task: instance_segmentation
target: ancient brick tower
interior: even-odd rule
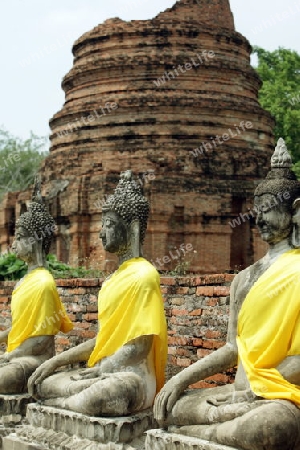
[[[144,250],[147,257],[155,262],[158,268],[172,269],[182,260],[191,261],[190,268],[196,271],[217,272],[248,265],[262,252],[253,227],[252,214],[243,215],[251,205],[255,184],[266,175],[273,146],[272,129],[273,123],[269,115],[258,104],[258,90],[261,84],[250,64],[250,44],[244,37],[235,31],[233,18],[228,0],[181,0],[152,20],[125,22],[119,19],[110,19],[80,37],[73,46],[74,65],[62,82],[66,97],[64,106],[51,120],[51,152],[42,169],[42,175],[52,212],[59,226],[56,247],[58,257],[72,263],[85,258],[100,262],[110,257],[103,252],[98,236],[101,218],[101,204],[116,184],[119,172],[130,168],[146,181],[146,192],[151,202],[152,213]],[[238,221],[233,226],[229,224],[235,217]]]

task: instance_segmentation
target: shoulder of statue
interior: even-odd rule
[[[137,280],[144,283],[147,282],[153,284],[151,283],[158,284],[159,286],[160,281],[160,277],[158,272],[154,266],[147,260],[143,258],[139,258],[141,259],[137,262],[136,268],[136,272]]]
[[[55,288],[56,290],[56,284],[53,276],[48,269],[44,268],[40,268],[37,272],[36,274],[37,280],[41,286],[45,289],[51,289]]]

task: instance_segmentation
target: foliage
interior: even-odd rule
[[[21,260],[17,258],[15,254],[12,253],[0,254],[0,281],[7,280],[16,280],[21,278],[25,275],[27,271],[27,267],[25,263]]]
[[[103,272],[99,270],[93,269],[88,269],[79,266],[75,268],[68,265],[57,260],[55,255],[50,254],[47,257],[48,266],[49,270],[55,278],[88,278],[86,277],[95,278],[99,278],[104,276]]]
[[[8,132],[0,128],[0,201],[6,192],[11,192],[25,190],[29,185],[33,183],[34,177],[40,166],[43,159],[47,156],[48,152],[44,150],[45,144],[45,139],[37,136],[32,133],[28,139],[24,140],[13,136]]]
[[[190,273],[189,269],[190,267],[190,261],[181,261],[180,263],[176,265],[174,269],[168,272],[167,271],[168,275],[175,276],[184,276],[188,273]]]
[[[263,85],[259,93],[259,100],[263,108],[270,112],[276,121],[274,132],[276,141],[281,137],[285,140],[288,149],[292,154],[295,165],[294,169],[300,176],[300,56],[296,51],[280,48],[272,52],[267,51],[259,47],[254,47],[253,51],[258,56],[258,66],[256,69],[263,82]]]
[[[49,255],[47,257],[48,269],[55,278],[87,278],[102,277],[103,273],[98,270],[86,269],[82,267],[74,268],[68,265],[58,261],[55,255]],[[23,277],[27,272],[27,266],[24,261],[17,258],[15,254],[11,253],[8,253],[0,255],[0,281],[11,280],[17,280]]]

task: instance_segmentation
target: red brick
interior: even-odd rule
[[[75,322],[74,325],[75,328],[86,329],[90,328],[90,326],[91,324],[87,322]]]
[[[168,344],[170,345],[174,345],[181,346],[188,345],[190,340],[189,339],[189,338],[179,336],[175,337],[168,336]]]
[[[212,340],[203,340],[203,347],[209,349],[217,349],[223,346],[224,346],[224,342],[216,340],[210,339]]]
[[[181,367],[187,367],[191,365],[191,363],[190,359],[186,358],[177,358],[176,361],[177,365]]]
[[[176,283],[175,278],[171,277],[167,277],[163,276],[160,279],[161,285],[164,286],[164,285],[167,286],[174,286]]]
[[[83,316],[84,320],[90,321],[97,320],[98,320],[98,313],[90,313],[86,314]]]
[[[193,341],[192,342],[193,346],[198,347],[202,347],[203,343],[203,339],[195,338],[191,340]]]
[[[70,345],[70,340],[66,338],[61,337],[57,337],[55,341],[56,345],[60,345],[62,346],[66,345]]]
[[[224,286],[217,286],[219,287],[214,287],[213,291],[213,295],[217,297],[224,297],[229,295],[230,293],[230,287]]]
[[[85,338],[88,339],[93,339],[96,335],[97,333],[93,331],[85,330],[83,330],[81,335],[85,340]]]
[[[205,332],[205,338],[208,339],[213,339],[220,338],[221,336],[221,332],[218,330],[212,330],[210,329]]]
[[[87,305],[87,307],[86,307],[88,312],[97,312],[98,310],[98,305],[96,304],[94,305]]]
[[[197,356],[198,358],[202,358],[210,354],[213,351],[206,349],[201,348],[197,350]]]
[[[211,286],[199,286],[196,291],[196,295],[199,296],[207,296],[212,297],[214,292],[214,288]]]
[[[212,388],[216,386],[215,384],[209,383],[205,381],[200,381],[194,384],[189,386],[190,388],[195,389],[203,389]]]
[[[171,311],[172,315],[177,316],[185,316],[189,314],[189,311],[184,309],[172,309]]]
[[[189,290],[189,287],[184,287],[180,286],[176,288],[176,294],[183,295],[188,294]]]
[[[202,309],[196,309],[198,310],[194,310],[190,312],[189,313],[190,316],[201,316],[202,312]]]
[[[226,375],[221,373],[220,374],[216,374],[212,376],[207,378],[206,380],[208,381],[210,380],[215,382],[219,384],[226,384],[230,382],[230,378]]]
[[[207,306],[211,306],[213,307],[218,305],[218,299],[216,298],[210,298],[212,299],[207,299],[205,302],[205,303]]]

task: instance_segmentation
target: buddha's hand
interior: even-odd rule
[[[229,392],[225,394],[220,394],[213,397],[209,397],[207,398],[207,402],[215,406],[219,406],[227,404],[242,403],[247,402],[245,403],[250,403],[254,401],[254,400],[258,398],[253,392],[250,388],[246,390]]]
[[[76,380],[91,379],[96,378],[101,379],[106,378],[109,374],[113,372],[115,367],[113,363],[112,358],[104,358],[98,363],[93,367],[88,369],[84,369],[75,375],[71,377],[72,380]]]
[[[28,390],[29,394],[33,395],[36,394],[36,387],[46,378],[54,373],[57,367],[52,361],[51,359],[46,361],[38,367],[28,380]]]
[[[175,376],[165,384],[165,385],[161,390],[156,397],[154,404],[154,416],[158,423],[161,427],[165,426],[167,417],[169,412],[171,412],[173,407],[180,396],[184,389],[181,385],[177,377]]]
[[[0,356],[0,367],[7,365],[9,362],[9,361],[6,354],[4,354]]]
[[[84,369],[77,373],[76,375],[72,376],[71,375],[71,379],[75,381],[87,379],[92,379],[101,377],[101,373],[102,374],[99,368],[100,367],[95,366],[95,367],[87,369]]]

